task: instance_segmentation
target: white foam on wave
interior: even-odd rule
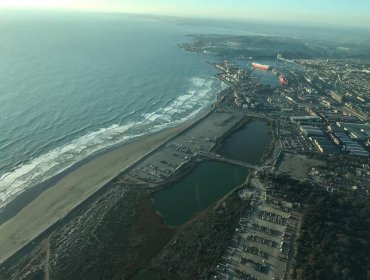
[[[124,125],[113,125],[107,128],[103,128],[97,131],[92,132],[74,140],[70,143],[52,150],[43,155],[33,159],[29,162],[19,166],[13,171],[3,174],[0,179],[0,209],[6,205],[12,198],[21,193],[29,187],[32,186],[32,181],[35,184],[39,183],[66,169],[78,161],[99,150],[114,144],[111,140],[116,136],[122,135],[126,131],[134,125],[134,123]]]
[[[213,86],[215,82],[215,78],[208,79],[196,78],[192,78],[189,89],[165,106],[153,112],[142,115],[140,121],[128,123],[122,125],[116,124],[98,130],[87,134],[74,140],[70,143],[52,150],[19,166],[13,170],[0,176],[0,210],[18,195],[25,191],[26,189],[44,181],[63,171],[90,155],[98,151],[132,138],[159,131],[169,126],[173,126],[186,120],[193,117],[208,106],[215,100],[216,92],[212,92]],[[130,129],[134,129],[134,134]]]
[[[149,120],[153,122],[158,121],[163,121],[175,122],[179,120],[182,120],[185,115],[188,117],[192,117],[205,107],[215,100],[215,94],[212,90],[212,86],[216,80],[214,79],[191,78],[191,85],[190,89],[186,92],[182,94],[176,99],[168,105],[153,112],[143,115],[144,118]]]

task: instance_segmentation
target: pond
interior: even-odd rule
[[[200,163],[187,175],[178,182],[154,194],[155,205],[156,209],[165,219],[168,224],[178,226],[189,220],[194,214],[207,208],[244,182],[248,174],[248,170],[244,168],[226,163],[214,161],[208,161]]]
[[[221,155],[225,157],[242,161],[247,162],[253,164],[258,164],[261,158],[272,139],[271,135],[269,135],[269,129],[268,124],[264,121],[260,120],[256,120],[246,124],[241,128],[234,132],[224,140],[221,148],[217,152]]]

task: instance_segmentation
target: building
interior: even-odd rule
[[[343,103],[343,96],[336,92],[332,91],[328,94],[330,94],[331,98],[338,102],[339,103]]]
[[[309,137],[312,136],[324,136],[325,134],[322,130],[316,127],[308,126],[300,126],[300,131],[301,129],[302,133]]]
[[[340,151],[338,149],[327,137],[321,136],[313,136],[309,138],[312,142],[315,147],[319,152],[327,154],[339,154]]]
[[[343,150],[348,151],[350,154],[358,156],[369,156],[369,153],[358,143],[350,139],[346,133],[342,132],[335,132],[335,135],[339,140],[342,146]]]
[[[347,132],[350,136],[352,138],[362,142],[366,142],[369,138],[370,140],[370,125],[368,124],[347,123],[343,122],[336,122],[337,126],[341,128]]]

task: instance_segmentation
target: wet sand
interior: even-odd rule
[[[0,226],[0,264],[3,262],[55,223],[117,176],[153,151],[188,127],[191,123],[188,122],[174,128],[170,128],[158,133],[138,139],[134,142],[126,144],[101,155],[73,170],[39,195],[39,196],[27,205],[16,215]]]

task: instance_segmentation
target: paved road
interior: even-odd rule
[[[244,162],[237,160],[226,158],[220,155],[215,154],[210,152],[199,152],[198,154],[204,157],[211,158],[209,159],[214,159],[219,161],[223,161],[224,162],[229,163],[240,166],[257,170],[262,170],[268,167],[266,166],[260,166]]]

